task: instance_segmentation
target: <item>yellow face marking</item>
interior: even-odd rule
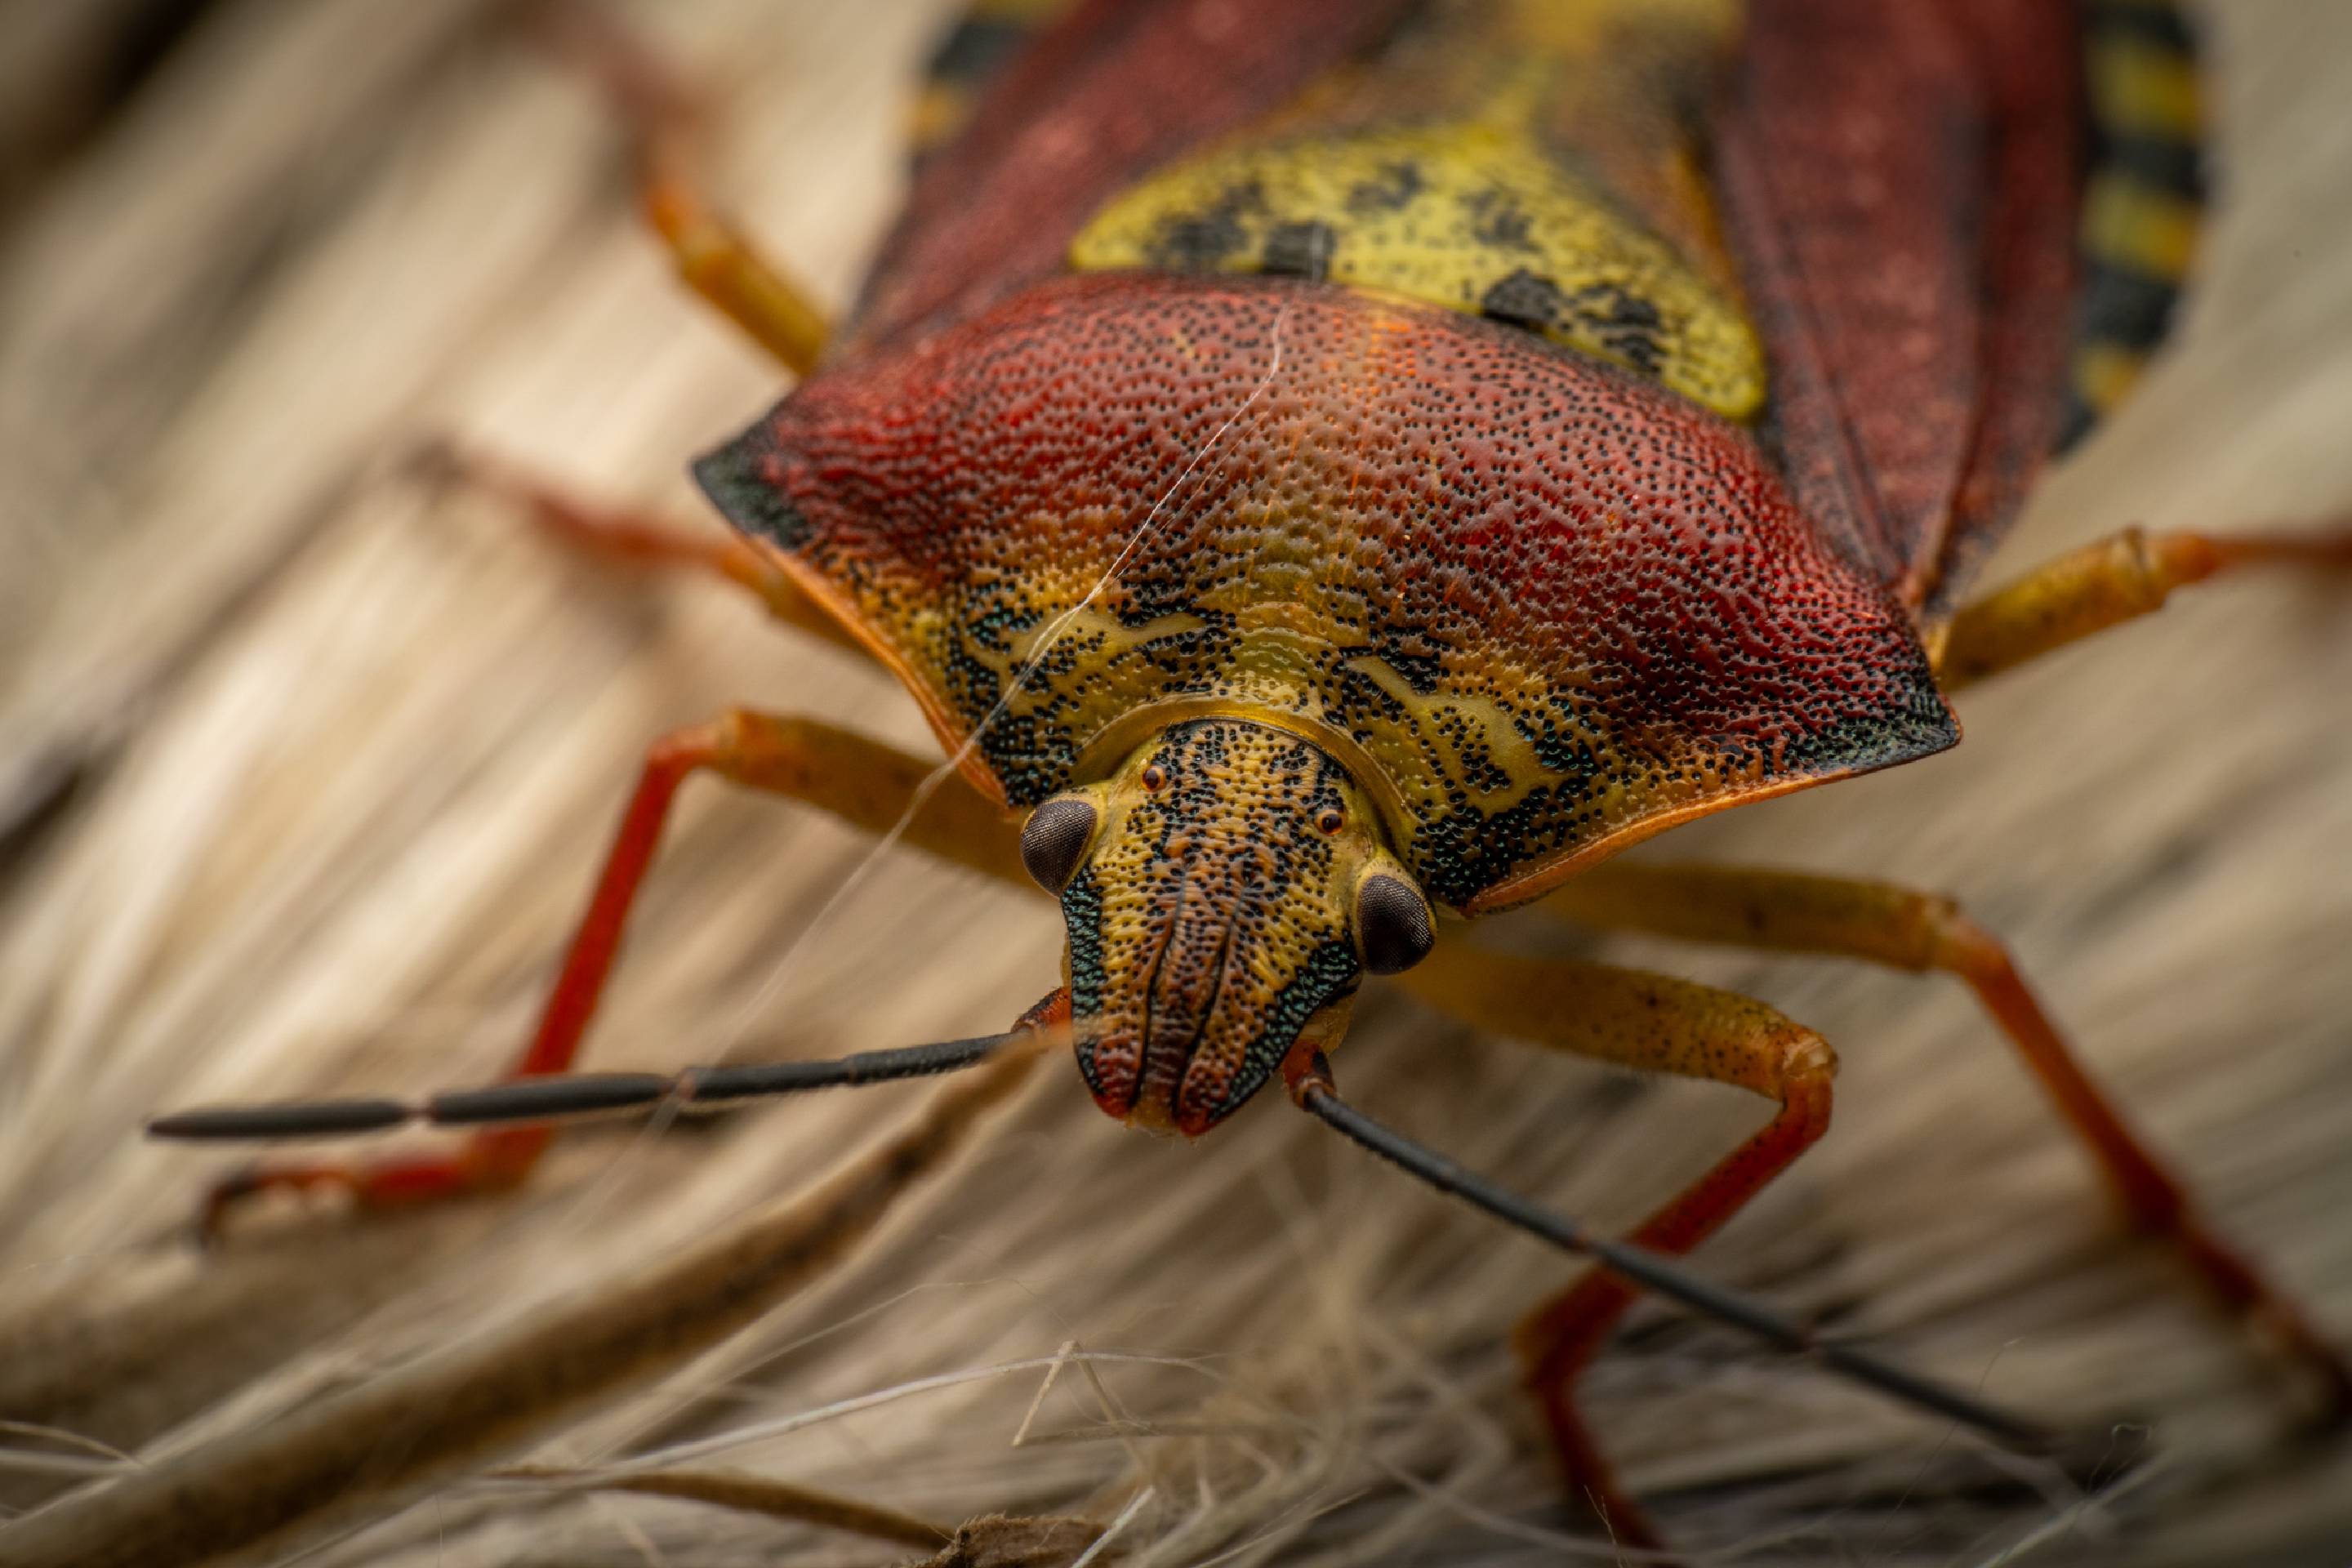
[[[1357,910],[1367,878],[1411,879],[1381,840],[1373,808],[1342,765],[1297,734],[1244,721],[1214,718],[1175,723],[1137,750],[1109,778],[1058,797],[1086,802],[1097,823],[1082,864],[1064,888],[1073,1026],[1081,1069],[1104,1109],[1129,1122],[1199,1135],[1266,1083],[1302,1035],[1318,1023],[1335,1036],[1363,965]]]

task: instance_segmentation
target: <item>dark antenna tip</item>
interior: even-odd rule
[[[1589,1257],[1642,1289],[1732,1326],[1919,1408],[1975,1428],[2013,1451],[2055,1457],[2068,1446],[2059,1434],[1838,1342],[1822,1340],[1811,1329],[1748,1297],[1692,1275],[1667,1256],[1593,1235],[1581,1225],[1528,1202],[1367,1116],[1339,1097],[1327,1060],[1319,1054],[1291,1079],[1292,1097],[1301,1108],[1357,1143],[1437,1189],[1571,1254]]]
[[[453,1128],[540,1123],[674,1105],[684,1110],[710,1110],[756,1099],[938,1074],[976,1065],[1003,1047],[1035,1031],[1020,1028],[1005,1034],[860,1053],[834,1059],[688,1068],[679,1074],[625,1073],[547,1075],[438,1094],[418,1104],[382,1099],[332,1100],[199,1109],[161,1116],[146,1123],[149,1137],[182,1142],[245,1142],[347,1136],[386,1131],[412,1121]]]
[[[237,1142],[299,1137],[348,1135],[390,1130],[416,1117],[416,1109],[399,1101],[381,1099],[356,1099],[229,1107],[202,1108],[153,1118],[145,1126],[146,1134],[156,1139],[194,1142]]]

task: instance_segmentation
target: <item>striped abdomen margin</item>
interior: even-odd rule
[[[2196,37],[2179,6],[2168,0],[2083,0],[2091,121],[2090,162],[2081,230],[2083,284],[2063,448],[2074,443],[2123,400],[2169,329],[2182,285],[2195,257],[2205,204],[2204,105]]]

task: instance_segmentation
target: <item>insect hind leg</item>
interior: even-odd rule
[[[2084,1068],[2000,941],[1947,898],[1874,881],[1742,868],[1611,864],[1575,879],[1551,897],[1548,907],[1581,923],[1737,947],[1859,959],[1912,972],[1946,973],[1965,983],[2097,1161],[2131,1226],[2172,1246],[2213,1300],[2308,1374],[2317,1393],[2319,1423],[2334,1426],[2352,1416],[2352,1368],[2292,1297],[2274,1284],[2203,1215],[2184,1184],[2144,1142]]]
[[[742,785],[814,805],[872,834],[889,832],[904,822],[902,837],[915,847],[1027,888],[1012,822],[996,805],[952,776],[925,793],[938,767],[873,741],[820,721],[735,710],[707,724],[678,731],[649,748],[638,782],[536,1031],[508,1078],[541,1077],[572,1068],[616,957],[627,919],[681,784],[697,772],[713,772]],[[267,1164],[237,1174],[213,1189],[202,1212],[203,1232],[215,1237],[236,1208],[268,1191],[341,1190],[364,1210],[391,1210],[513,1187],[527,1178],[555,1134],[545,1125],[483,1129],[446,1156],[365,1163]]]
[[[1826,1041],[1759,1002],[1689,982],[1572,961],[1542,961],[1486,953],[1457,943],[1442,947],[1402,982],[1420,998],[1476,1026],[1542,1046],[1631,1067],[1731,1084],[1778,1102],[1772,1120],[1649,1217],[1627,1241],[1668,1256],[1685,1255],[1721,1226],[1823,1134],[1831,1116],[1835,1058]],[[1528,1386],[1541,1409],[1570,1489],[1593,1509],[1619,1546],[1656,1549],[1662,1542],[1644,1513],[1622,1489],[1575,1402],[1577,1384],[1639,1291],[1614,1273],[1594,1270],[1527,1316],[1514,1337]]]
[[[2352,525],[2341,523],[2305,533],[2206,534],[2194,532],[2148,533],[2134,527],[2062,556],[1959,609],[1939,639],[1935,660],[1938,683],[1946,692],[1956,691],[2061,647],[2156,611],[2179,589],[2248,565],[2274,565],[2328,570],[2352,581]]]

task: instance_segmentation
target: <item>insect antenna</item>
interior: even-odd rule
[[[941,1074],[977,1065],[1004,1047],[1035,1031],[1022,1029],[1003,1034],[858,1053],[834,1059],[689,1068],[675,1074],[633,1073],[574,1074],[520,1079],[409,1100],[384,1098],[325,1100],[195,1109],[155,1118],[146,1125],[149,1136],[173,1141],[233,1142],[342,1136],[375,1132],[412,1123],[454,1128],[562,1121],[667,1106],[684,1110],[715,1110],[756,1099]]]
[[[1662,1253],[1595,1235],[1579,1223],[1522,1199],[1370,1118],[1339,1097],[1327,1061],[1319,1052],[1291,1087],[1298,1106],[1343,1135],[1431,1185],[1573,1255],[1587,1256],[1641,1288],[1928,1412],[1972,1426],[2010,1448],[2048,1454],[2060,1447],[2057,1434],[1939,1384],[1901,1369],[1845,1344],[1822,1339],[1803,1325],[1754,1299],[1694,1276]]]

